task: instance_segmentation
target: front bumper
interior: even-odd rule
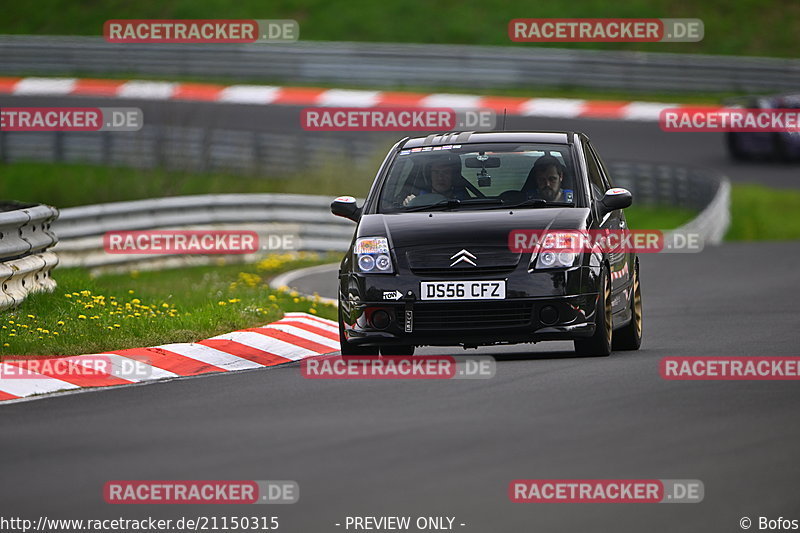
[[[444,346],[465,345],[469,346],[554,340],[569,340],[588,337],[594,333],[597,292],[594,268],[580,267],[565,271],[522,273],[512,272],[505,276],[484,276],[470,279],[504,279],[506,283],[506,298],[502,300],[481,300],[435,301],[418,299],[420,282],[436,280],[411,275],[371,276],[348,274],[341,278],[340,303],[345,339],[353,345],[425,345]],[[388,316],[388,325],[375,327],[374,313],[383,311],[383,323]],[[392,292],[403,297],[387,300],[383,295]]]

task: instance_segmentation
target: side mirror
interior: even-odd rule
[[[357,206],[356,199],[351,196],[340,196],[331,203],[330,207],[332,214],[357,222],[359,221],[363,210]]]
[[[599,208],[603,215],[604,215],[613,211],[626,208],[632,205],[632,194],[627,189],[621,188],[610,188],[599,202]]]

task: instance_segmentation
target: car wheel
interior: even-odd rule
[[[576,354],[583,356],[607,356],[611,353],[613,332],[612,319],[611,296],[611,287],[610,276],[605,267],[601,271],[601,289],[598,295],[598,300],[595,313],[596,317],[595,322],[595,332],[592,337],[585,339],[576,339],[574,342],[574,347]]]
[[[381,355],[386,356],[410,356],[414,355],[415,346],[411,345],[397,345],[393,346],[384,346],[380,347],[380,351]]]
[[[341,309],[341,304],[340,302],[339,319],[339,330],[340,352],[342,357],[373,356],[378,356],[378,347],[372,346],[355,346],[347,342],[344,335],[344,325]]]
[[[633,288],[630,305],[632,314],[630,322],[625,326],[614,332],[613,345],[613,350],[639,350],[642,338],[642,302],[639,275],[639,266],[637,262],[634,269]]]

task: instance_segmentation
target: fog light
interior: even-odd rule
[[[559,316],[558,310],[554,307],[549,305],[541,308],[539,315],[540,320],[542,324],[548,325],[552,325],[558,322]]]
[[[374,328],[379,329],[384,329],[389,326],[390,321],[390,317],[388,312],[382,309],[378,309],[372,313],[370,318],[370,322]]]

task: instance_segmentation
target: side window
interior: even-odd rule
[[[598,163],[594,155],[587,145],[584,145],[584,156],[586,161],[592,195],[593,200],[598,200],[602,198],[607,188],[603,180],[602,174]]]
[[[381,210],[391,211],[395,203],[402,200],[410,192],[414,178],[413,174],[414,165],[409,157],[400,161],[397,161],[390,175],[387,179],[381,197]]]
[[[598,163],[601,171],[603,180],[606,186],[606,191],[613,186],[613,182],[610,174],[606,166],[591,144],[589,146],[591,152]]]

